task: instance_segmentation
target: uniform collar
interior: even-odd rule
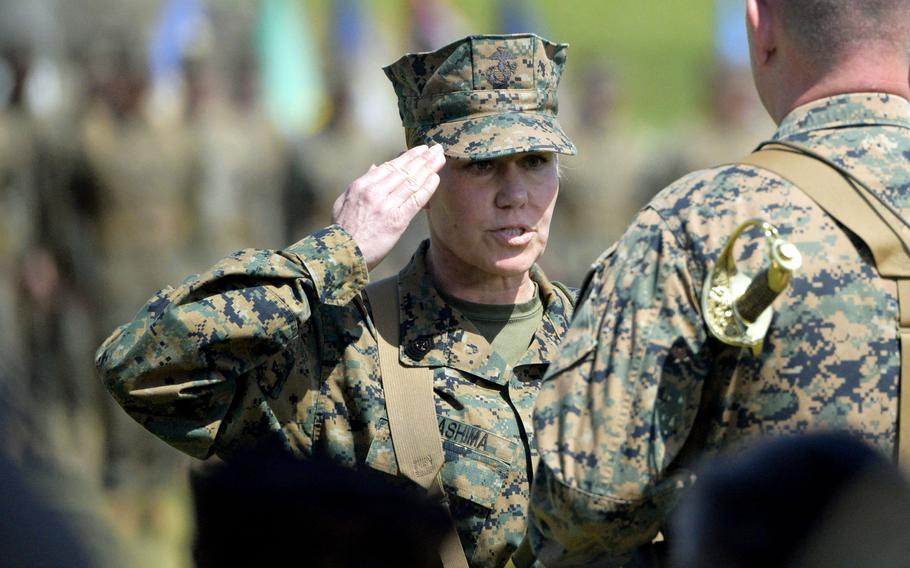
[[[774,140],[781,140],[816,130],[860,126],[894,126],[910,128],[910,102],[900,96],[886,93],[850,93],[816,100],[796,108],[783,119],[774,136]]]
[[[429,241],[424,241],[405,268],[399,273],[398,282],[400,337],[399,358],[404,366],[436,367],[445,366],[501,384],[508,382],[508,368],[504,361],[491,351],[490,345],[469,320],[443,300],[435,289],[426,262]],[[543,317],[528,352],[516,366],[548,363],[555,355],[559,340],[565,333],[571,319],[571,305],[567,297],[547,279],[540,268],[534,265],[531,270],[531,278],[537,283],[544,309]]]

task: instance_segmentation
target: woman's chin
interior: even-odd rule
[[[494,263],[495,270],[499,275],[512,277],[523,275],[527,273],[536,261],[536,256],[529,254],[524,254],[513,257],[501,258]]]

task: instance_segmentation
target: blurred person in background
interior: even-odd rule
[[[270,123],[260,105],[259,68],[249,50],[234,48],[238,51],[230,61],[219,61],[216,57],[212,26],[216,25],[217,19],[209,26],[202,26],[195,41],[186,47],[182,55],[180,67],[184,104],[184,118],[198,162],[194,180],[198,185],[198,193],[192,196],[196,217],[192,229],[192,256],[195,263],[210,263],[239,248],[269,248],[286,241],[290,224],[306,220],[311,213],[306,205],[311,197],[308,184],[302,183],[290,188],[292,165],[289,148],[280,134]],[[244,46],[252,42],[236,31],[235,43]]]
[[[82,145],[98,202],[97,239],[101,260],[99,282],[107,302],[104,315],[108,321],[129,316],[146,287],[143,283],[185,273],[191,241],[195,233],[195,220],[199,218],[196,195],[199,166],[191,131],[183,115],[150,112],[148,101],[150,78],[140,49],[134,48],[126,40],[106,37],[98,40],[91,63],[93,97],[84,116],[81,129]],[[203,104],[197,95],[186,97],[187,113]],[[195,95],[190,87],[187,94]]]
[[[378,160],[397,156],[400,152],[400,118],[387,110],[396,106],[396,96],[382,70],[383,65],[399,55],[398,39],[378,25],[382,10],[361,0],[340,0],[332,3],[331,33],[322,55],[322,66],[332,71],[325,76],[328,104],[324,126],[317,132],[300,141],[292,172],[295,176],[285,209],[292,220],[289,235],[307,234],[321,227],[331,211],[339,189],[351,182],[351,168],[359,172]],[[398,269],[408,262],[414,250],[428,236],[424,223],[412,223],[386,258],[373,274],[376,279],[397,273]],[[407,21],[400,33],[411,33],[413,29]],[[430,46],[427,51],[451,42],[445,41]],[[338,157],[344,155],[345,167],[339,167]],[[450,41],[466,34],[457,34]]]
[[[18,45],[5,45],[0,50],[0,129],[0,328],[7,332],[0,334],[0,377],[6,380],[23,373],[24,349],[20,334],[13,332],[18,326],[19,265],[37,238],[32,220],[36,219],[35,175],[34,168],[35,139],[24,95],[30,59],[26,49]]]
[[[192,257],[198,211],[199,158],[190,124],[183,113],[156,112],[150,105],[150,76],[144,50],[118,32],[100,33],[86,50],[87,88],[90,94],[78,128],[81,156],[79,179],[83,194],[91,195],[92,231],[79,238],[92,243],[94,270],[91,284],[95,310],[94,328],[96,337],[101,337],[118,321],[130,317],[152,284],[178,278],[187,271]],[[185,479],[187,459],[164,448],[126,416],[106,397],[102,415],[104,430],[104,479],[106,494],[120,534],[137,564],[151,566],[180,556],[180,548],[189,533],[189,488]],[[185,98],[186,107],[194,108],[192,96]]]
[[[559,213],[554,220],[553,232],[562,236],[553,245],[548,260],[550,270],[559,270],[571,282],[582,282],[591,262],[601,251],[604,243],[614,242],[619,237],[641,204],[636,191],[644,174],[659,166],[660,161],[645,162],[653,145],[652,134],[622,118],[622,108],[628,96],[623,78],[611,67],[598,60],[590,58],[581,62],[587,66],[575,75],[581,82],[574,92],[578,103],[568,108],[570,117],[574,117],[571,128],[579,147],[586,149],[565,169],[562,181],[564,190]]]
[[[531,500],[529,535],[536,556],[545,566],[622,566],[653,540],[691,477],[688,467],[703,456],[742,447],[756,439],[834,428],[852,432],[887,455],[909,459],[910,352],[908,342],[907,244],[900,242],[910,210],[910,87],[907,82],[910,3],[906,0],[746,0],[753,77],[762,102],[778,126],[773,140],[790,148],[761,154],[774,162],[733,164],[691,173],[664,189],[638,214],[622,238],[595,262],[579,309],[542,386],[535,413],[535,427],[541,458]],[[700,297],[725,244],[745,221],[757,218],[772,224],[804,255],[802,265],[778,301],[764,341],[751,350],[723,342],[708,330]],[[886,251],[904,269],[881,263],[882,246],[865,245],[869,230],[888,236]],[[833,177],[833,183],[792,182],[773,171],[786,159],[788,176]],[[737,260],[749,260],[759,245],[739,247]],[[893,215],[894,227],[877,224]],[[855,224],[861,213],[870,221]]]
[[[683,498],[671,521],[672,566],[679,568],[763,568],[767,567],[836,568],[907,568],[910,564],[910,486],[897,467],[881,452],[846,433],[826,432],[762,441],[739,454],[723,455],[700,466],[697,483]]]
[[[96,363],[105,383],[123,408],[146,428],[185,453],[201,459],[216,455],[227,459],[265,437],[276,436],[298,456],[324,455],[346,466],[365,466],[418,484],[447,500],[457,535],[442,548],[447,566],[503,566],[522,539],[536,454],[530,419],[539,383],[571,317],[574,294],[559,283],[550,282],[535,263],[546,246],[559,187],[558,154],[576,153],[556,118],[556,93],[568,48],[528,33],[509,36],[470,36],[433,52],[406,55],[385,69],[397,93],[408,151],[357,178],[334,203],[333,224],[282,250],[242,250],[227,257],[209,270],[158,292],[129,323],[117,329],[99,349]],[[397,276],[366,287],[370,276],[420,210],[426,209],[431,238],[421,244],[411,261]]]
[[[0,450],[22,478],[8,483],[28,485],[28,491],[40,496],[40,510],[72,524],[66,537],[80,540],[89,563],[99,566],[116,566],[121,562],[121,552],[103,502],[104,431],[100,411],[106,399],[91,374],[92,346],[90,310],[85,265],[91,263],[90,239],[86,239],[92,200],[72,179],[75,166],[73,139],[63,128],[68,116],[50,116],[35,100],[36,83],[50,64],[28,41],[3,41],[0,75],[10,79],[0,113]],[[18,550],[5,549],[2,556],[10,561],[42,558],[36,545],[24,543]],[[30,513],[15,508],[31,503],[26,497],[7,503],[8,520],[13,524]]]
[[[718,59],[714,63],[702,97],[704,111],[696,116],[694,121],[686,123],[666,134],[664,141],[651,149],[648,159],[652,166],[632,188],[632,199],[636,210],[644,206],[654,197],[656,189],[663,188],[688,172],[722,163],[734,161],[753,149],[756,141],[773,132],[773,123],[761,107],[761,103],[755,91],[749,69],[735,66]]]
[[[648,160],[652,165],[632,191],[636,210],[646,205],[654,196],[656,191],[691,171],[738,159],[754,148],[756,142],[773,132],[774,125],[763,108],[754,87],[751,74],[747,32],[742,23],[745,17],[745,4],[740,0],[714,0],[714,52],[697,94],[700,104],[699,111],[691,119],[663,134],[661,142],[652,148]]]

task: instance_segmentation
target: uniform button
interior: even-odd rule
[[[432,349],[432,341],[428,338],[419,338],[408,344],[405,349],[405,353],[414,360],[420,360]]]

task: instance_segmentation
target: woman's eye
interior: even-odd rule
[[[469,171],[476,174],[481,174],[488,173],[492,171],[493,165],[491,161],[485,160],[480,160],[478,161],[473,161],[467,166]]]
[[[536,169],[541,167],[547,163],[547,158],[543,156],[539,155],[530,155],[525,158],[524,162],[526,167],[530,169]]]

